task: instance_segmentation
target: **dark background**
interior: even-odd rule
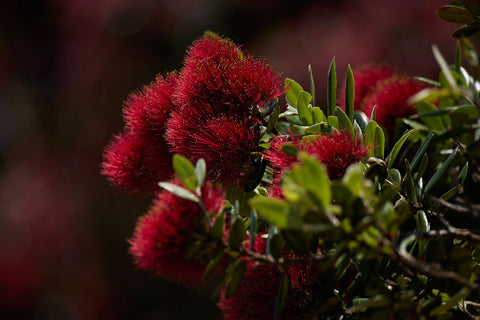
[[[151,199],[119,193],[99,174],[103,148],[123,126],[121,115],[122,103],[130,92],[153,80],[157,73],[164,73],[180,67],[184,53],[189,44],[207,29],[231,38],[246,50],[263,57],[280,72],[307,87],[307,65],[312,64],[316,80],[319,105],[325,100],[325,79],[331,59],[335,55],[340,85],[348,63],[355,67],[369,62],[387,63],[409,74],[436,78],[438,70],[430,48],[436,43],[451,63],[456,41],[449,36],[456,26],[443,21],[435,15],[435,10],[448,1],[412,0],[275,1],[271,0],[41,0],[2,1],[0,9],[0,319],[132,319],[162,320],[183,319],[216,319],[218,311],[205,292],[162,281],[146,272],[136,270],[128,251],[126,239],[132,235],[136,219],[146,210]]]

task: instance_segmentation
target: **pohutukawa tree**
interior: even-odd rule
[[[314,80],[309,67],[310,87],[307,91],[292,79],[285,79],[263,60],[245,52],[230,40],[209,32],[194,42],[187,52],[181,69],[163,76],[127,97],[124,109],[125,127],[105,149],[102,171],[114,185],[130,193],[143,192],[155,196],[152,207],[140,219],[130,243],[130,252],[138,266],[166,279],[187,285],[217,287],[212,293],[225,319],[480,319],[480,203],[478,197],[480,193],[480,87],[477,54],[472,43],[466,38],[480,29],[480,0],[453,2],[438,10],[439,17],[464,24],[452,34],[459,38],[454,62],[449,64],[434,45],[433,56],[439,64],[439,79],[429,79],[402,74],[391,67],[371,64],[352,69],[348,66],[344,84],[337,90],[336,64],[333,59],[328,72],[327,101],[322,103],[315,99]]]

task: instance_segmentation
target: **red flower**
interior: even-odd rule
[[[243,280],[239,288],[229,299],[225,299],[224,292],[218,305],[222,312],[225,320],[273,319],[278,290],[282,276],[277,266],[273,265],[256,265],[254,261],[248,261],[247,268]],[[288,280],[288,290],[287,297],[280,315],[280,319],[313,319],[315,315],[315,301],[313,291],[314,291],[318,273],[317,266],[307,264],[289,265],[286,269]],[[265,253],[265,239],[258,236],[255,242],[255,249],[261,253]],[[284,253],[287,258],[292,260],[298,257],[289,249],[284,249]]]
[[[260,137],[258,129],[256,125],[256,121],[246,116],[234,116],[221,115],[200,121],[190,121],[186,123],[177,118],[172,118],[169,122],[169,129],[167,132],[167,139],[173,145],[172,151],[183,155],[194,162],[201,158],[205,159],[207,165],[208,175],[211,180],[221,182],[229,185],[246,182],[246,181],[252,169],[252,152],[260,150],[258,145]],[[191,120],[195,118],[192,114]],[[196,111],[191,109],[187,111]]]
[[[160,76],[155,81],[141,90],[130,95],[125,105],[124,114],[124,119],[126,123],[125,132],[115,137],[105,151],[102,167],[102,173],[108,177],[112,184],[124,188],[132,193],[142,190],[149,192],[158,191],[157,182],[170,179],[173,173],[171,166],[172,155],[169,151],[164,137],[166,120],[174,107],[172,96],[178,77],[177,73],[173,73],[164,78]]]
[[[283,91],[279,76],[263,61],[244,53],[231,41],[212,34],[208,34],[196,41],[188,51],[175,95],[179,108],[173,111],[167,126],[166,138],[173,152],[181,154],[193,162],[200,158],[205,158],[209,171],[209,178],[230,185],[246,182],[246,178],[253,169],[251,165],[255,157],[252,152],[259,151],[258,112],[257,105],[261,105],[280,95]]]
[[[293,165],[298,162],[298,158],[284,153],[281,149],[285,143],[290,143],[296,146],[300,150],[317,157],[326,167],[330,178],[339,178],[344,174],[346,169],[349,165],[359,161],[365,157],[367,149],[360,140],[352,138],[350,132],[334,132],[330,134],[319,135],[313,140],[306,142],[300,139],[293,137],[276,137],[270,145],[270,149],[266,151],[266,159],[270,161],[274,169],[274,179],[270,194],[274,197],[281,197],[282,195],[280,184],[281,177],[285,171],[290,170]]]
[[[364,100],[367,95],[374,89],[379,81],[392,77],[394,73],[390,67],[386,66],[366,65],[358,69],[353,71],[354,79],[355,90],[354,101],[354,106],[355,110],[361,111],[365,111],[365,104]],[[345,85],[341,92],[339,99],[339,104],[344,106],[345,90]],[[370,114],[366,113],[369,118]]]
[[[184,66],[176,95],[179,105],[183,107],[202,108],[206,103],[213,107],[213,114],[225,112],[246,113],[251,113],[257,104],[262,105],[283,93],[283,86],[278,75],[274,72],[273,68],[263,61],[243,52],[231,41],[214,34],[210,33],[194,42],[192,46],[187,52],[187,56],[184,61]]]
[[[162,191],[147,214],[139,219],[133,238],[128,241],[131,245],[130,252],[140,268],[149,270],[167,279],[193,284],[200,284],[207,263],[194,257],[186,258],[186,252],[194,240],[193,233],[201,230],[201,220],[204,214],[197,203],[180,198],[170,192]],[[224,194],[207,183],[202,188],[202,198],[208,212],[218,213],[223,209],[224,201]]]
[[[395,126],[396,119],[405,118],[416,113],[416,106],[407,104],[407,100],[412,96],[427,87],[427,86],[407,76],[394,76],[377,83],[377,85],[364,99],[364,110],[369,116],[374,106],[376,106],[376,122],[385,127],[388,132],[392,133]]]

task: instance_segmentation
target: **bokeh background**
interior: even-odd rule
[[[121,116],[122,103],[131,91],[153,80],[157,73],[164,73],[180,67],[186,47],[207,29],[229,37],[249,51],[263,57],[280,72],[307,87],[307,65],[312,64],[317,86],[317,102],[325,101],[325,79],[330,61],[335,55],[340,84],[349,63],[354,68],[369,62],[387,63],[409,74],[436,78],[438,69],[431,53],[431,44],[437,44],[448,59],[452,60],[456,42],[449,35],[456,27],[436,17],[435,10],[448,1],[435,0],[339,0],[335,1],[217,0],[16,0],[1,2],[0,12],[0,319],[145,319],[152,320],[195,319],[218,319],[218,311],[206,292],[166,282],[136,269],[128,253],[127,239],[133,232],[136,219],[147,209],[150,199],[139,196],[128,196],[117,191],[99,174],[103,148],[123,126]]]

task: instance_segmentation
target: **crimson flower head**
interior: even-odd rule
[[[167,279],[192,284],[199,284],[206,267],[206,262],[196,258],[186,256],[189,247],[194,241],[194,232],[200,232],[202,227],[201,220],[205,215],[197,203],[183,199],[167,191],[161,191],[148,213],[139,219],[133,238],[128,241],[131,245],[130,252],[134,258],[139,268],[152,271],[157,275]],[[202,198],[207,212],[217,214],[224,208],[224,194],[220,190],[213,187],[209,182],[202,187]],[[178,180],[173,182],[179,184]]]
[[[282,192],[280,186],[280,181],[284,172],[290,170],[294,164],[299,162],[298,157],[287,154],[281,150],[283,145],[287,143],[293,144],[301,151],[305,152],[315,157],[324,164],[328,171],[329,177],[333,179],[342,177],[348,166],[362,160],[366,155],[367,149],[359,139],[353,138],[349,132],[341,131],[337,131],[330,134],[324,134],[316,136],[316,138],[308,141],[304,141],[293,136],[289,137],[276,137],[272,142],[268,151],[267,149],[265,158],[269,160],[274,170],[274,178],[271,193],[272,197],[282,197]]]
[[[225,320],[274,319],[276,301],[282,275],[277,266],[273,265],[256,265],[255,261],[249,261],[242,282],[237,290],[229,299],[225,299],[224,291],[217,305],[221,310]],[[316,290],[316,282],[319,272],[318,268],[309,264],[293,264],[286,267],[286,272],[288,279],[288,285],[287,296],[279,318],[287,320],[314,319],[316,306],[313,290]],[[258,235],[255,241],[255,248],[257,252],[265,253],[265,246],[266,240]],[[291,249],[287,248],[283,252],[285,257],[291,260],[298,258]]]
[[[405,118],[416,113],[416,105],[410,105],[406,102],[410,97],[427,87],[427,86],[407,76],[393,76],[393,77],[380,81],[377,85],[364,99],[364,110],[368,116],[371,112],[374,106],[376,106],[376,114],[375,118],[376,122],[383,126],[388,132],[392,133],[394,130],[396,119]]]
[[[231,41],[213,34],[208,34],[193,43],[192,47],[188,50],[175,95],[178,108],[173,111],[167,125],[166,138],[173,152],[181,154],[193,162],[203,157],[206,161],[210,179],[229,185],[243,184],[252,170],[252,164],[257,156],[251,155],[259,150],[259,133],[258,108],[282,93],[284,89],[279,76],[263,61],[243,52]]]
[[[386,66],[369,65],[365,65],[356,70],[354,70],[353,75],[355,88],[354,95],[354,106],[355,110],[364,111],[365,113],[365,104],[364,100],[367,95],[373,90],[374,90],[378,82],[393,76],[394,72],[390,67]],[[341,91],[339,99],[339,104],[344,106],[345,90],[345,85]],[[366,113],[368,117],[371,114]]]
[[[172,73],[165,77],[158,76],[156,80],[141,90],[130,95],[125,103],[124,114],[125,128],[124,132],[116,136],[105,150],[102,166],[102,174],[107,176],[114,186],[123,188],[132,193],[142,190],[150,193],[158,189],[157,185],[158,181],[168,180],[172,175],[171,161],[172,155],[164,138],[166,121],[174,107],[172,96],[177,84],[178,73]]]
[[[279,75],[263,60],[243,52],[230,40],[212,33],[209,33],[195,41],[187,52],[176,97],[180,106],[189,106],[193,108],[201,108],[203,104],[212,104],[214,113],[220,112],[251,113],[257,105],[262,105],[283,93],[283,85]]]

